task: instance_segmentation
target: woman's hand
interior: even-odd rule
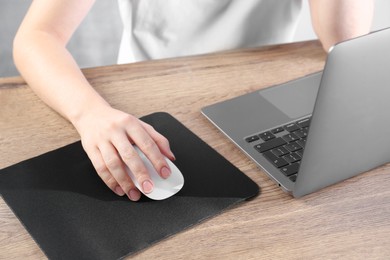
[[[100,177],[110,189],[120,196],[127,195],[130,200],[137,201],[141,195],[126,171],[127,166],[133,172],[137,180],[145,193],[150,193],[153,189],[153,184],[145,166],[132,145],[136,144],[146,155],[162,178],[166,178],[170,176],[171,171],[163,155],[174,161],[174,156],[170,149],[168,140],[160,134],[151,126],[143,122],[131,115],[115,109],[107,105],[97,108],[93,108],[85,114],[74,124],[80,135],[83,147]]]

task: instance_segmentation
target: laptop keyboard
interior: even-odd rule
[[[253,143],[255,149],[292,181],[295,182],[297,174],[299,169],[300,163],[302,157],[310,123],[311,117],[308,117],[292,122],[283,126],[277,127],[271,130],[247,137],[245,140],[249,143]]]

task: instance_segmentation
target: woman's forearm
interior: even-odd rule
[[[51,107],[70,121],[75,124],[86,111],[91,108],[100,105],[108,105],[87,81],[73,58],[62,43],[54,37],[46,32],[36,31],[18,33],[14,41],[14,57],[15,63],[21,74],[29,85],[40,98]]]
[[[371,28],[374,8],[374,0],[310,0],[310,7],[313,27],[325,50],[328,51],[330,47],[339,42],[369,33]]]

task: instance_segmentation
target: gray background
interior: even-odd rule
[[[69,43],[68,48],[75,58],[81,68],[105,65],[115,64],[116,62],[120,39],[122,31],[122,26],[116,0],[98,0],[90,12],[76,32]],[[14,76],[19,75],[13,63],[12,54],[12,44],[13,38],[32,0],[0,0],[0,77]],[[374,19],[373,30],[390,27],[390,0],[376,0],[376,7]],[[300,41],[316,38],[311,26],[310,17],[307,1],[305,0],[303,10],[294,41]],[[148,2],[154,0],[144,0]]]
[[[98,0],[73,36],[68,45],[68,49],[72,53],[80,67],[91,67],[103,65],[108,65],[116,63],[122,29],[122,23],[120,19],[118,7],[116,0]],[[13,63],[12,54],[12,43],[16,32],[20,24],[32,1],[30,0],[0,0],[0,77],[12,76],[19,75]]]

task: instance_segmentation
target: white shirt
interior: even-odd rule
[[[302,0],[118,0],[124,28],[118,58],[118,63],[127,63],[150,59],[157,59],[198,54],[245,47],[252,47],[287,42],[292,40],[297,25],[302,3]]]

